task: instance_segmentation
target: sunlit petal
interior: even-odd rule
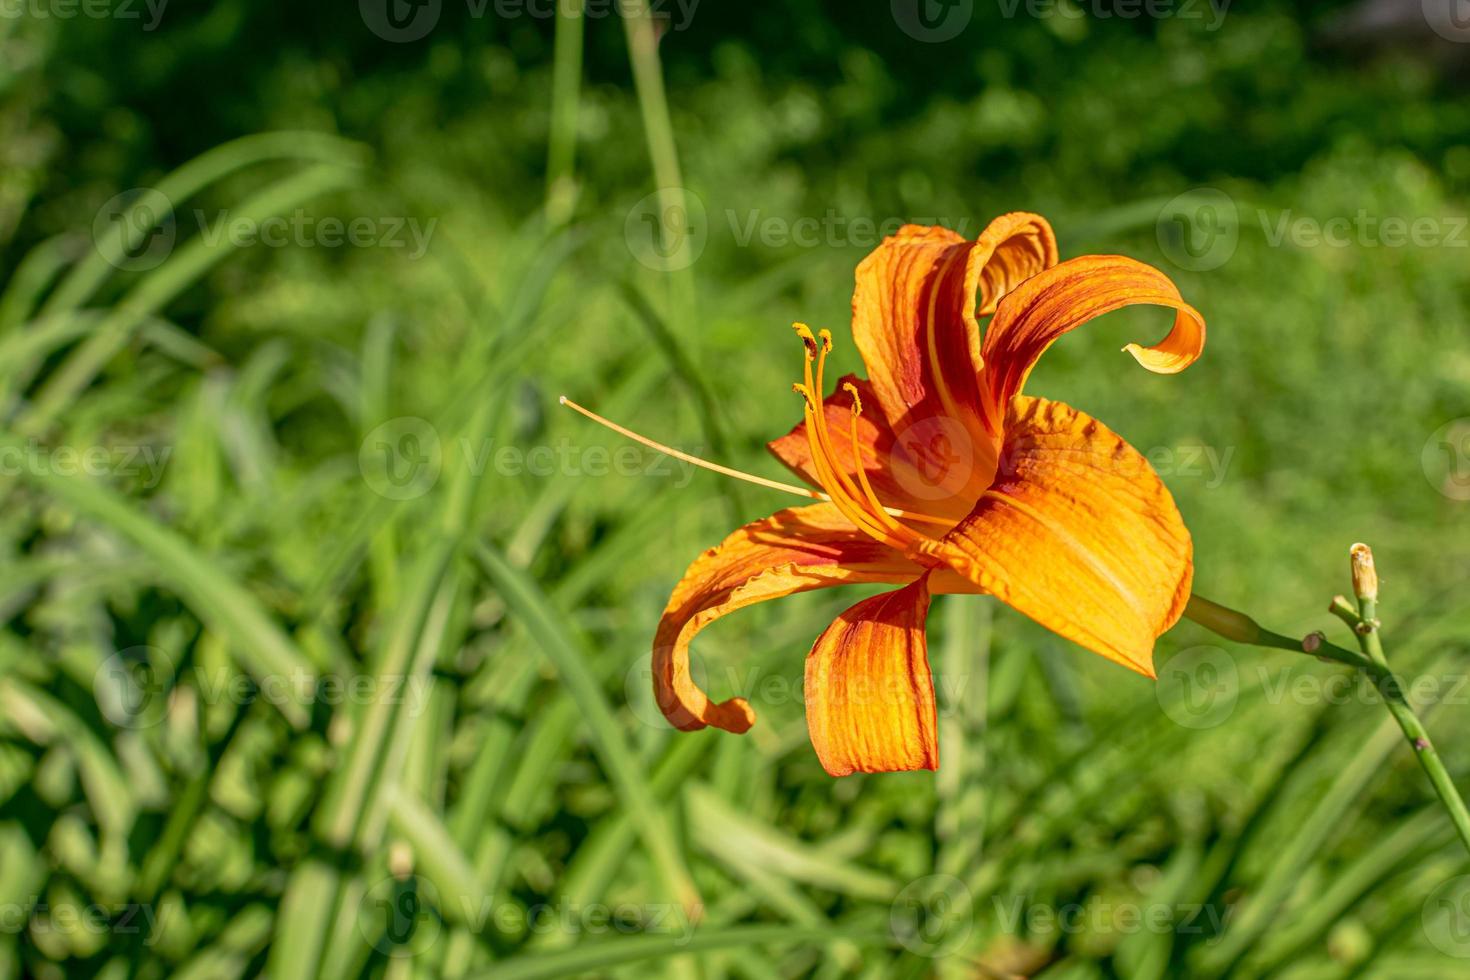
[[[1104,656],[1151,677],[1154,640],[1177,621],[1188,598],[1192,574],[1192,540],[1167,489],[1141,454],[1096,420],[1060,402],[1021,397],[1010,403],[1000,474],[973,512],[945,538],[938,550],[954,570],[1044,626]]]
[[[726,614],[761,601],[820,588],[851,583],[907,583],[922,574],[922,568],[854,528],[831,504],[817,504],[789,509],[740,528],[693,563],[675,589],[661,619],[654,642],[652,662],[654,691],[658,705],[673,726],[686,731],[711,726],[744,733],[754,721],[754,712],[742,697],[713,703],[690,674],[689,644],[701,629]]]
[[[888,772],[938,768],[936,709],[925,634],[929,597],[926,579],[922,578],[904,588],[861,601],[841,614],[817,641],[807,659],[805,677],[806,714],[811,741],[825,770],[834,777],[859,772]]]

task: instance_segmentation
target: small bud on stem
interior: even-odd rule
[[[1378,596],[1378,578],[1371,549],[1365,543],[1354,543],[1350,550],[1352,580],[1354,595],[1361,600],[1377,601]]]

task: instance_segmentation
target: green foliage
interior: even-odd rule
[[[421,42],[385,43],[347,6],[222,3],[165,12],[156,31],[119,18],[0,18],[0,494],[0,607],[0,976],[806,976],[1448,976],[1456,966],[1424,900],[1465,868],[1448,824],[1384,709],[1333,666],[1254,649],[1222,650],[1188,622],[1160,640],[1158,686],[1111,666],[981,597],[936,600],[929,641],[941,709],[941,773],[828,779],[807,744],[799,683],[809,642],[857,595],[809,595],[741,612],[699,638],[707,687],[749,697],[761,718],[747,737],[669,731],[648,695],[647,651],[662,603],[688,561],[734,526],[786,502],[662,460],[556,407],[561,392],[662,441],[779,479],[762,445],[796,420],[794,319],[835,329],[838,369],[860,368],[844,331],[853,270],[886,223],[937,218],[974,235],[992,214],[1026,208],[1051,217],[1069,254],[1121,251],[1163,267],[1210,323],[1206,358],[1180,377],[1146,376],[1117,348],[1164,325],[1158,310],[1121,312],[1058,343],[1029,384],[1100,417],[1151,457],[1195,533],[1197,588],[1289,633],[1328,627],[1354,539],[1378,550],[1389,656],[1445,701],[1428,722],[1461,785],[1467,770],[1464,583],[1470,504],[1447,491],[1446,426],[1469,415],[1466,101],[1416,53],[1335,51],[1313,41],[1326,9],[1230,9],[1224,21],[1008,16],[980,4],[959,40],[922,45],[897,30],[886,5],[704,6],[659,45],[681,168],[704,246],[676,275],[641,264],[639,201],[655,190],[620,23],[588,18],[567,222],[546,219],[553,22],[445,3],[442,24]],[[1229,259],[1200,269],[1160,221],[1176,195],[1206,186],[1225,192],[1239,221]],[[1436,244],[1312,244],[1300,229],[1358,215],[1433,222]],[[331,243],[356,218],[370,241]]]

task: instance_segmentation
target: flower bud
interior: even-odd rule
[[[1378,597],[1378,578],[1371,549],[1365,543],[1354,543],[1350,550],[1353,590],[1356,597],[1361,600],[1376,601]]]
[[[1196,595],[1191,595],[1185,610],[1184,615],[1200,625],[1223,637],[1240,643],[1253,644],[1259,639],[1260,627],[1254,620],[1244,614],[1228,608]]]

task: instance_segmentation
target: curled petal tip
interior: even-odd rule
[[[744,698],[735,697],[726,701],[713,705],[710,714],[706,719],[710,725],[734,734],[743,734],[753,726],[757,715]]]

